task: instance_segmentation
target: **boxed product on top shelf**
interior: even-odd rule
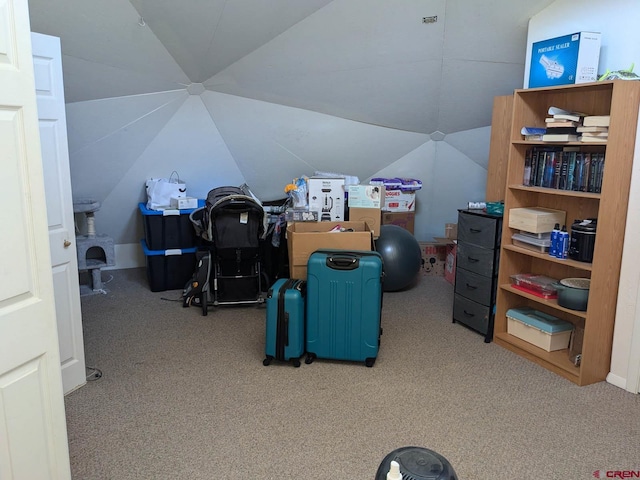
[[[551,188],[562,190],[597,193],[601,192],[605,160],[605,152],[585,152],[577,151],[573,148],[534,147],[528,150],[525,155],[525,165],[523,177],[523,185]]]
[[[598,69],[601,41],[601,33],[580,31],[558,37],[538,41],[532,43],[528,83],[528,88],[595,82],[598,77]]]

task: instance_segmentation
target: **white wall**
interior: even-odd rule
[[[602,33],[602,44],[598,71],[628,69],[634,62],[637,67],[635,71],[640,74],[640,29],[637,28],[640,17],[640,3],[635,0],[560,0],[530,19],[525,68],[524,86],[528,86],[528,78],[531,46],[533,42],[581,31],[593,31]],[[607,381],[620,387],[638,392],[638,373],[640,365],[640,319],[640,309],[637,303],[639,296],[640,267],[637,261],[640,251],[637,240],[640,230],[633,221],[628,222],[621,274],[611,365]],[[632,183],[628,218],[637,219],[640,212],[640,173],[635,165]],[[631,351],[632,339],[635,350]],[[629,377],[629,371],[633,376]]]
[[[609,382],[634,393],[638,393],[640,389],[640,264],[637,260],[640,255],[640,224],[636,221],[640,216],[640,130],[636,134],[636,145],[634,166],[632,171],[631,188],[623,252],[617,308],[610,373],[607,378]]]

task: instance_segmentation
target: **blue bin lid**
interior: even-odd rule
[[[163,216],[184,214],[188,214],[192,213],[195,209],[182,209],[178,210],[174,209],[158,210],[151,210],[146,207],[146,203],[140,202],[138,205],[139,209],[143,215],[154,215]],[[205,199],[197,199],[198,207],[196,208],[201,208],[205,206]]]
[[[565,321],[553,316],[528,307],[522,307],[520,308],[509,309],[506,314],[507,316],[518,320],[528,325],[550,334],[573,330],[573,325],[569,322]]]
[[[197,247],[178,249],[156,250],[150,250],[148,247],[145,239],[141,239],[140,242],[145,256],[166,256],[179,255],[193,253],[197,252]]]

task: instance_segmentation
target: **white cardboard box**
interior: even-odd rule
[[[392,190],[386,189],[385,192],[385,202],[383,210],[391,212],[410,212],[415,211],[416,201],[416,196],[415,191]]]
[[[578,32],[545,40],[532,43],[528,88],[595,82],[598,77],[598,69],[601,41],[601,34],[597,32]]]
[[[171,209],[179,209],[177,210],[186,209],[194,209],[198,207],[198,202],[197,198],[191,197],[176,197],[172,196],[170,200],[170,205]]]
[[[348,190],[348,204],[350,208],[375,208],[380,209],[383,207],[385,199],[385,187],[378,185],[349,185]]]
[[[345,182],[344,178],[309,177],[308,183],[309,211],[318,211],[318,221],[340,221],[344,220],[344,212]]]

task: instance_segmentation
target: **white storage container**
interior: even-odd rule
[[[549,352],[568,348],[573,326],[571,323],[528,307],[509,309],[506,314],[507,318],[507,332],[511,335],[515,336]]]

